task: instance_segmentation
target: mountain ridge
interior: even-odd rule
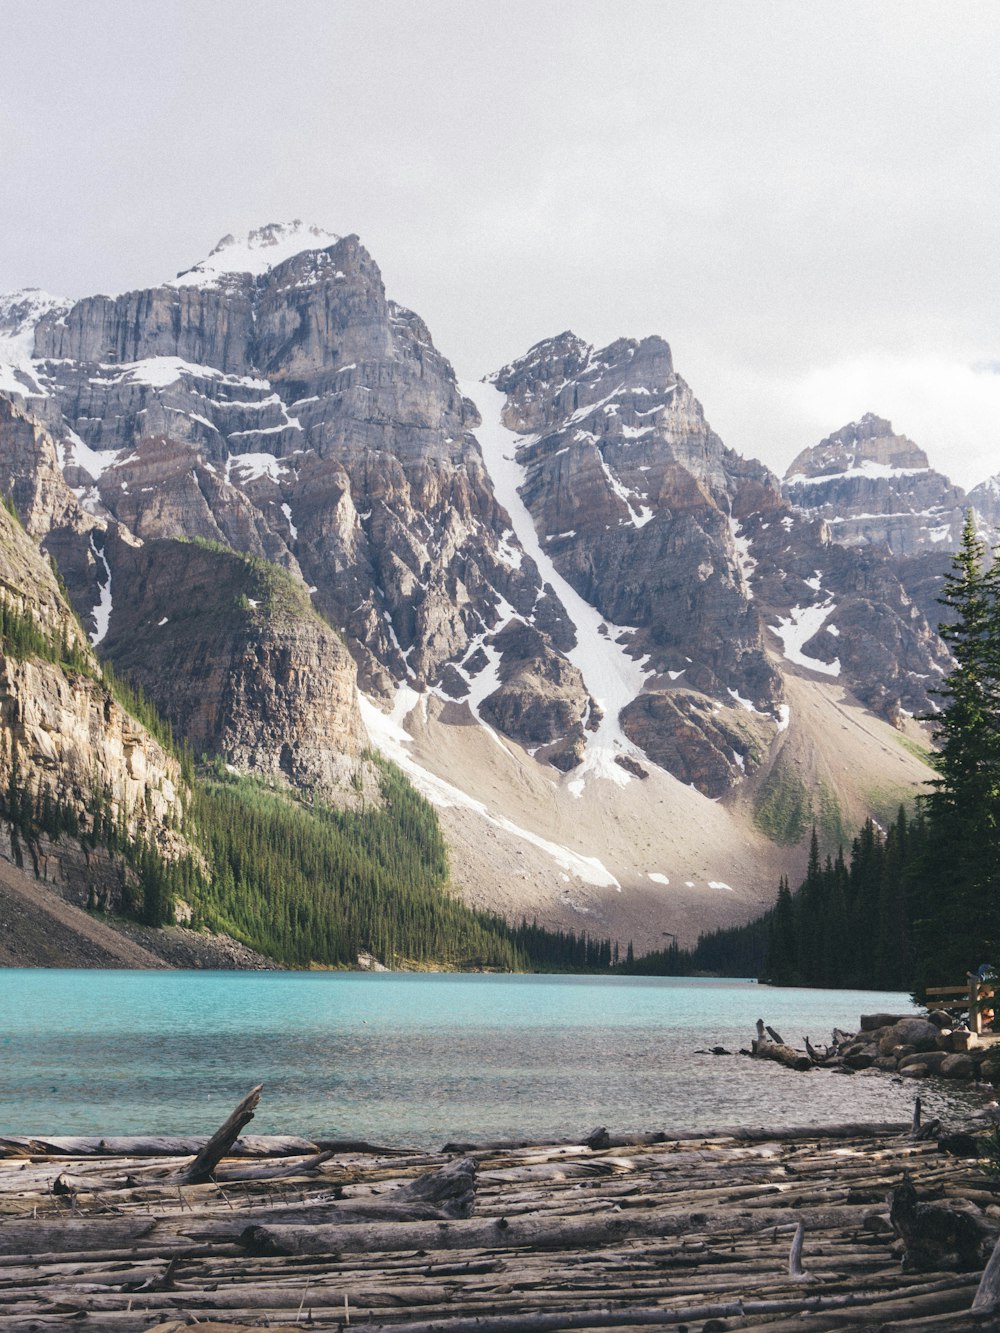
[[[194,733],[235,766],[273,771],[332,795],[351,775],[363,734],[348,676],[320,667],[306,614],[279,648],[261,616],[245,615],[224,653],[212,646],[242,591],[208,615],[193,651],[170,652],[181,606],[195,594],[190,556],[179,560],[177,543],[197,541],[203,584],[230,587],[226,551],[274,565],[331,629],[324,651],[333,663],[339,634],[351,655],[370,730],[388,712],[428,779],[461,772],[466,802],[443,806],[468,895],[489,906],[489,887],[475,865],[486,825],[497,844],[495,897],[557,926],[584,922],[654,941],[673,923],[727,924],[767,901],[790,853],[772,838],[774,794],[826,782],[843,818],[874,809],[859,780],[811,747],[790,697],[802,695],[813,727],[838,728],[838,690],[918,741],[908,714],[922,711],[946,659],[927,619],[941,550],[896,556],[873,529],[844,545],[825,516],[794,504],[770,469],[725,447],[661,338],[619,339],[598,350],[568,331],[542,342],[466,393],[420,317],[387,298],[377,265],[356,237],[298,231],[263,228],[256,247],[225,238],[189,281],[39,309],[30,359],[5,375],[0,393],[30,423],[31,448],[0,420],[0,482],[26,500],[35,534],[56,556],[79,612],[108,658],[139,678],[183,732],[193,727],[190,701],[216,671],[217,724]],[[884,790],[905,796],[921,782],[922,765],[874,727],[857,741]],[[603,796],[631,829],[658,821],[645,865],[594,808]],[[719,848],[716,865],[673,825],[680,812]],[[179,583],[172,608],[151,609],[171,577]],[[331,244],[285,254],[302,234]],[[258,673],[266,687],[253,706],[245,684]],[[299,760],[278,741],[287,730],[300,737]]]

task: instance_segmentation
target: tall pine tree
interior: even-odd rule
[[[951,614],[939,629],[954,658],[954,667],[935,694],[942,703],[933,718],[937,750],[931,759],[937,774],[924,801],[929,837],[914,881],[914,927],[917,985],[951,981],[993,954],[1000,940],[997,897],[1000,890],[1000,596],[1000,563],[987,567],[987,549],[976,531],[971,510],[967,513],[961,544],[939,600]]]

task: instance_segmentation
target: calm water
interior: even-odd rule
[[[834,1024],[853,1031],[862,1012],[911,1010],[909,997],[884,993],[773,989],[746,982],[575,977],[280,973],[0,970],[0,1133],[193,1133],[213,1130],[251,1085],[266,1085],[253,1129],[440,1147],[449,1138],[578,1136],[603,1123],[614,1131],[910,1118],[915,1086],[880,1075],[796,1074],[764,1061],[695,1055],[700,1046],[746,1047],[760,1016],[798,1046],[804,1035],[825,1042]],[[924,1084],[920,1094],[939,1113],[981,1095],[954,1086]]]

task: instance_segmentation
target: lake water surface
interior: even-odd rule
[[[833,1025],[854,1031],[863,1012],[913,1010],[909,997],[884,993],[770,988],[742,981],[554,976],[0,970],[0,1132],[22,1134],[198,1133],[212,1131],[253,1084],[266,1085],[253,1130],[439,1147],[448,1139],[582,1136],[600,1124],[614,1131],[741,1125],[762,1126],[910,1118],[916,1087],[883,1074],[793,1073],[768,1062],[695,1054],[699,1047],[746,1047],[761,1016],[793,1044],[828,1040]],[[939,1114],[985,1098],[964,1086],[925,1083],[919,1089],[929,1109]]]

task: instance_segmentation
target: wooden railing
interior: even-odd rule
[[[965,985],[950,987],[927,987],[924,993],[930,1007],[937,1007],[951,1013],[958,1013],[967,1009],[969,1016],[968,1023],[970,1030],[978,1035],[982,1033],[985,1016],[987,1026],[992,1026],[994,1005],[994,988],[992,984],[984,982],[976,975],[970,974]]]

